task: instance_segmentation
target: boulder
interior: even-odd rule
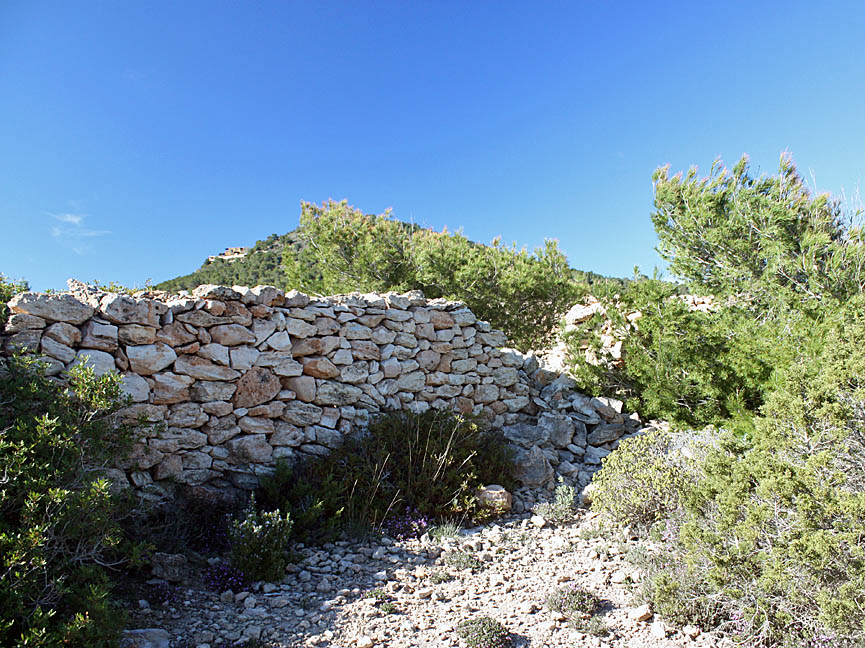
[[[572,442],[573,437],[576,430],[576,426],[573,420],[569,416],[550,413],[546,412],[539,417],[538,426],[544,428],[547,436],[554,447],[563,448]]]
[[[321,381],[318,386],[317,403],[324,405],[343,406],[350,405],[357,402],[363,394],[362,390],[355,386],[346,384],[327,381]]]
[[[229,459],[236,463],[265,463],[271,460],[273,452],[273,448],[267,441],[265,435],[261,434],[254,435],[246,435],[229,440],[227,444],[230,455]]]
[[[494,509],[503,513],[511,511],[513,500],[512,495],[503,486],[493,484],[485,486],[476,490],[476,495],[482,506]]]
[[[553,469],[544,453],[536,445],[528,450],[518,450],[515,459],[514,477],[521,482],[525,486],[531,487],[544,485],[550,481],[554,475]]]
[[[185,374],[200,380],[227,381],[233,380],[240,377],[240,373],[228,367],[216,365],[205,358],[191,355],[180,355],[174,364],[174,369],[176,373]]]
[[[167,306],[159,302],[148,299],[139,299],[127,295],[115,293],[110,293],[101,298],[100,305],[100,310],[106,319],[115,324],[138,324],[155,327],[160,325],[159,315],[167,311]]]
[[[245,327],[238,324],[225,324],[215,326],[209,330],[213,342],[227,346],[235,346],[243,344],[250,344],[255,343],[256,337],[254,333]]]
[[[115,360],[113,356],[103,351],[88,349],[81,349],[76,354],[76,358],[70,367],[70,369],[75,366],[82,365],[92,367],[96,376],[101,376],[108,372],[116,370]]]

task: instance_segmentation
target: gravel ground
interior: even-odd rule
[[[467,645],[457,634],[457,625],[464,620],[488,615],[499,621],[510,631],[513,647],[657,647],[724,648],[730,641],[692,627],[677,630],[657,618],[637,598],[641,573],[623,557],[637,542],[610,542],[595,532],[593,518],[583,512],[570,524],[556,527],[530,515],[512,516],[434,543],[431,539],[395,541],[385,537],[372,542],[339,542],[320,548],[300,548],[303,559],[291,565],[283,583],[256,584],[247,592],[212,593],[199,587],[183,587],[170,607],[140,602],[132,627],[143,628],[127,635],[127,643],[142,648],[213,648],[247,642],[250,646],[362,648],[458,647]],[[546,597],[557,587],[582,587],[601,599],[601,608],[592,621],[593,632],[545,606]]]

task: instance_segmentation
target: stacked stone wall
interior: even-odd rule
[[[61,380],[68,369],[83,362],[100,374],[117,370],[133,403],[123,415],[149,422],[127,461],[114,471],[113,478],[156,496],[170,496],[175,484],[250,488],[281,459],[292,462],[328,453],[380,412],[403,409],[419,412],[434,408],[482,416],[517,448],[517,476],[527,487],[552,483],[555,473],[584,486],[602,458],[624,436],[638,432],[639,419],[621,414],[621,403],[607,399],[592,399],[575,392],[572,379],[539,365],[538,357],[508,348],[505,335],[477,318],[463,303],[425,299],[421,293],[356,294],[317,298],[268,286],[247,287],[201,286],[190,294],[142,293],[134,296],[104,292],[71,280],[68,294],[22,293],[9,302],[10,315],[4,330],[3,353],[28,352],[43,355],[47,372]]]

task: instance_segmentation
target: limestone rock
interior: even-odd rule
[[[224,324],[215,326],[209,330],[212,340],[216,343],[228,346],[235,346],[243,344],[250,344],[255,342],[256,338],[255,334],[245,327],[238,324]]]
[[[113,356],[103,351],[88,349],[81,349],[76,354],[76,358],[70,367],[81,365],[92,367],[96,376],[101,376],[111,371],[116,371],[115,361]]]
[[[122,379],[122,391],[129,396],[133,402],[147,402],[150,394],[150,387],[146,381],[140,376],[134,373],[124,373]]]
[[[9,303],[9,308],[12,313],[25,313],[37,316],[52,322],[65,322],[78,325],[83,323],[92,316],[95,311],[93,307],[81,302],[70,294],[49,295],[31,292],[25,292],[14,296]]]
[[[515,466],[514,477],[526,486],[541,486],[548,482],[553,478],[554,472],[547,458],[538,446],[533,446],[531,449],[518,451],[515,460]]]
[[[174,369],[176,373],[185,374],[200,380],[227,381],[233,380],[240,377],[240,373],[228,367],[216,365],[205,358],[189,355],[180,355],[174,364]]]
[[[76,351],[69,347],[43,334],[39,347],[44,354],[57,359],[63,363],[67,364],[75,359],[76,355]]]
[[[263,463],[271,460],[273,452],[272,446],[268,444],[265,435],[262,434],[258,435],[253,435],[237,437],[226,442],[230,453],[230,458],[236,463]]]
[[[57,322],[47,327],[44,332],[44,336],[55,340],[69,347],[75,347],[81,342],[82,334],[78,328],[65,322]]]
[[[100,300],[100,312],[111,322],[117,324],[140,324],[155,327],[159,326],[159,318],[160,314],[167,311],[167,306],[156,301],[145,299],[137,299],[127,295],[115,293],[109,293]]]
[[[127,346],[126,353],[130,363],[131,370],[140,375],[151,375],[160,371],[171,365],[177,358],[177,354],[172,348],[160,342],[150,345]]]
[[[8,319],[6,323],[5,330],[6,334],[12,334],[27,330],[44,329],[47,324],[46,320],[37,316],[24,313],[13,313]]]
[[[558,448],[564,448],[571,443],[577,426],[569,416],[549,413],[543,413],[539,418],[538,425],[545,429],[547,437],[554,446]]]
[[[84,348],[95,349],[110,352],[115,351],[118,347],[118,326],[107,324],[103,324],[93,321],[89,321],[84,329],[83,336],[80,346]]]
[[[136,324],[127,324],[129,325],[119,326],[118,335],[119,342],[125,345],[145,345],[154,343],[156,340],[156,328],[151,326],[147,326]]]
[[[357,402],[363,394],[361,389],[352,385],[327,381],[321,381],[318,386],[317,403],[324,405],[343,406],[352,404]]]
[[[236,382],[237,390],[234,395],[233,400],[235,407],[251,407],[271,400],[279,393],[281,386],[279,379],[268,369],[261,367],[253,367]]]
[[[503,486],[493,484],[485,486],[477,490],[476,495],[483,506],[495,509],[498,511],[507,512],[511,510],[513,499],[511,494]]]
[[[318,378],[326,379],[336,377],[340,375],[340,371],[329,359],[322,357],[304,357],[302,360],[304,374]]]

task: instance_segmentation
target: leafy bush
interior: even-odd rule
[[[561,613],[578,628],[585,628],[590,620],[602,608],[602,601],[594,594],[572,583],[564,586],[559,587],[549,594],[545,602],[546,606],[551,610]]]
[[[231,565],[252,580],[279,581],[283,578],[288,561],[287,554],[292,526],[292,522],[289,514],[282,515],[279,509],[261,512],[257,511],[253,501],[243,518],[233,521],[229,531],[231,545],[230,554]]]
[[[382,415],[373,420],[365,433],[348,439],[343,447],[326,456],[292,467],[280,464],[273,475],[263,480],[258,497],[264,510],[280,507],[289,512],[296,523],[298,537],[310,542],[330,539],[338,532],[352,525],[380,527],[390,519],[405,522],[417,532],[434,518],[468,518],[481,509],[474,494],[476,488],[492,481],[501,482],[512,471],[512,456],[507,445],[499,435],[482,430],[477,423],[449,412],[430,410],[422,414],[399,411]]]
[[[467,570],[475,571],[483,569],[486,565],[471,553],[464,551],[454,551],[446,555],[444,560],[446,565],[452,568],[460,570],[469,569]]]
[[[458,624],[457,629],[458,634],[470,648],[505,648],[512,645],[510,634],[504,625],[490,617],[484,616],[477,618],[463,621]]]
[[[573,520],[577,504],[577,493],[575,487],[564,484],[562,478],[559,477],[560,484],[556,487],[553,501],[539,504],[534,508],[534,513],[553,523],[562,524]]]
[[[97,379],[90,368],[79,367],[70,371],[68,390],[45,377],[35,359],[8,358],[6,371],[0,375],[0,512],[0,644],[38,646],[108,646],[116,640],[123,617],[110,601],[106,567],[123,563],[125,554],[117,518],[120,509],[101,468],[127,451],[131,430],[118,425],[114,414],[124,403],[119,376],[111,373]]]
[[[611,523],[645,531],[654,523],[680,511],[700,471],[699,462],[694,456],[701,451],[697,440],[665,429],[652,429],[642,434],[622,441],[618,448],[605,459],[602,469],[593,475],[592,508]]]
[[[580,387],[591,394],[615,396],[625,401],[627,408],[639,412],[644,418],[669,420],[689,425],[703,425],[720,421],[743,409],[755,411],[762,401],[764,387],[778,358],[790,345],[783,343],[771,328],[754,321],[736,305],[725,305],[710,313],[689,309],[688,304],[678,296],[680,289],[675,284],[643,277],[629,283],[627,287],[614,294],[597,294],[605,309],[566,334],[572,372]],[[615,359],[603,353],[604,343],[611,336],[622,342],[621,359]],[[587,344],[595,361],[588,361],[584,348]]]
[[[445,297],[464,301],[478,317],[505,331],[513,345],[525,350],[539,347],[554,334],[558,318],[582,292],[566,259],[553,240],[533,253],[503,246],[497,238],[490,246],[473,243],[459,233],[437,232],[394,220],[389,212],[382,215],[366,215],[343,202],[329,201],[320,206],[303,202],[298,235],[302,243],[295,254],[282,256],[289,285],[314,293],[327,294],[356,291],[422,290],[428,298]]]
[[[9,314],[7,304],[15,294],[29,290],[29,286],[27,282],[22,280],[13,280],[0,273],[0,325],[4,325]]]

